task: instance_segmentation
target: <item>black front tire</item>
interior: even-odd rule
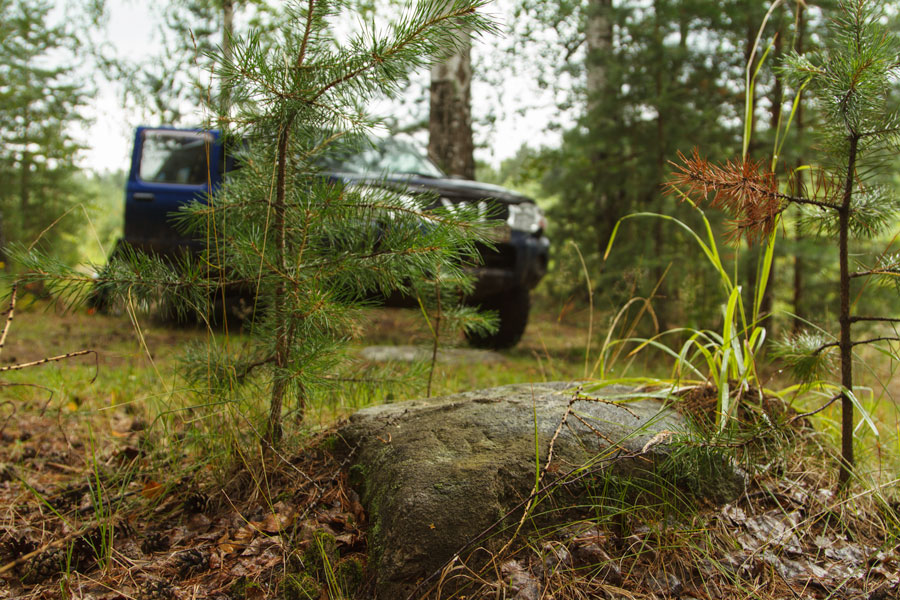
[[[498,330],[491,334],[479,334],[467,333],[466,336],[470,346],[477,348],[492,349],[506,349],[514,347],[520,340],[526,329],[530,307],[530,298],[528,290],[524,288],[515,288],[508,292],[489,297],[478,303],[481,309],[496,311],[499,317]]]

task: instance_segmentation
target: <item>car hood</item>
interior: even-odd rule
[[[388,175],[381,177],[340,172],[328,174],[332,177],[345,183],[376,186],[401,186],[409,191],[422,193],[431,192],[450,198],[460,200],[474,200],[490,199],[509,204],[534,203],[532,198],[497,185],[456,178],[438,178],[413,175]]]

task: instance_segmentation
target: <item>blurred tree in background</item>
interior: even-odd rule
[[[749,156],[770,156],[777,142],[786,150],[778,158],[780,165],[796,169],[809,159],[807,130],[816,125],[816,116],[795,99],[774,70],[781,55],[813,49],[834,6],[834,0],[797,1],[726,0],[719,4],[690,0],[500,0],[484,7],[485,14],[506,14],[507,38],[472,47],[469,61],[462,54],[441,65],[437,85],[464,93],[458,75],[471,76],[473,102],[432,106],[432,146],[456,155],[455,137],[469,144],[463,154],[470,158],[470,135],[452,123],[472,123],[476,147],[503,144],[493,123],[518,109],[536,138],[546,130],[562,130],[561,143],[549,148],[524,147],[488,178],[536,196],[548,211],[554,256],[550,275],[539,291],[558,305],[587,300],[582,265],[571,249],[574,243],[584,256],[594,291],[601,293],[600,307],[613,310],[628,298],[657,293],[660,324],[704,325],[717,318],[719,297],[711,290],[707,262],[693,258],[681,233],[655,224],[643,228],[630,224],[620,229],[615,263],[603,264],[602,255],[617,219],[634,211],[660,212],[696,225],[691,210],[660,193],[675,153],[701,146],[713,161],[735,154],[749,125]],[[78,145],[73,131],[84,127],[85,77],[75,78],[72,64],[90,50],[59,22],[68,4],[46,0],[0,0],[4,17],[0,98],[3,144],[0,150],[0,206],[6,238],[28,239],[78,201],[80,186],[71,182]],[[153,7],[162,20],[157,43],[140,61],[105,60],[105,75],[124,84],[132,121],[199,126],[209,114],[227,115],[228,94],[205,72],[217,72],[210,55],[228,56],[229,32],[261,31],[261,45],[283,27],[285,15],[279,4],[262,0],[171,0]],[[837,298],[829,289],[820,244],[798,228],[798,219],[789,211],[784,226],[792,235],[779,245],[763,311],[796,315],[793,327],[814,312],[837,311]],[[377,107],[391,129],[417,130],[422,140],[427,123],[427,77],[406,79],[408,98]],[[377,27],[399,11],[399,0],[353,0],[345,20],[335,23],[334,44],[369,17]],[[548,124],[529,117],[539,101],[507,83],[515,75],[524,75],[551,98],[556,110]],[[736,247],[737,269],[748,286],[755,284],[757,251]],[[66,225],[46,237],[63,251],[85,234]],[[775,140],[775,130],[789,117],[795,120],[788,140]],[[102,2],[82,0],[82,12],[102,15]],[[752,94],[746,95],[748,76],[755,73]],[[471,177],[469,165],[452,173]],[[876,294],[868,301],[886,302]]]
[[[74,135],[73,127],[85,125],[87,120],[83,112],[90,91],[77,71],[78,62],[85,51],[76,32],[78,24],[66,19],[62,11],[46,0],[0,0],[0,151],[0,237],[4,243],[18,241],[31,244],[43,231],[43,243],[55,247],[58,254],[71,255],[79,243],[76,220],[69,219],[47,230],[62,214],[87,198],[86,188],[76,179],[76,157],[81,148]],[[95,6],[87,11],[96,17],[101,9]]]
[[[628,249],[617,253],[615,264],[603,264],[602,255],[618,219],[635,211],[663,213],[697,226],[692,210],[663,195],[660,185],[672,167],[667,163],[678,153],[701,145],[713,157],[732,155],[740,147],[747,123],[750,155],[772,155],[777,127],[791,115],[792,100],[775,71],[779,56],[795,48],[810,48],[833,3],[769,2],[734,0],[718,5],[692,0],[650,0],[641,3],[604,0],[562,0],[554,3],[518,0],[516,32],[520,56],[529,51],[548,86],[571,77],[576,83],[559,104],[560,112],[569,110],[578,116],[575,125],[566,128],[561,146],[518,157],[518,174],[526,180],[542,180],[555,251],[554,270],[544,289],[560,301],[586,297],[581,264],[571,251],[571,241],[583,252],[595,291],[601,291],[609,309],[634,296],[647,296],[656,290],[659,324],[701,325],[716,316],[719,299],[708,284],[708,264],[684,251],[690,246],[680,232],[664,227],[661,220],[644,228],[631,224],[620,230],[617,245]],[[805,313],[803,287],[816,281],[793,277],[795,255],[800,269],[809,274],[817,269],[815,246],[799,242],[794,246],[784,245],[763,310],[786,309]],[[805,120],[802,104],[797,107],[789,155],[779,157],[783,164],[799,165],[805,153],[802,140]],[[755,284],[757,252],[737,247],[738,268],[749,286]],[[753,85],[750,94],[745,93],[752,75]]]

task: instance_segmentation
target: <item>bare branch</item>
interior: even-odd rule
[[[855,317],[851,317],[851,322],[879,322],[896,323],[900,323],[900,318],[886,317],[853,316]]]
[[[900,270],[896,267],[891,268],[883,269],[873,269],[866,271],[861,271],[852,273],[849,275],[851,279],[855,278],[872,276],[875,275],[896,275],[900,276]]]
[[[808,205],[826,209],[837,210],[840,206],[829,202],[819,201],[801,197],[778,193],[777,196],[783,200],[793,204]]]
[[[97,359],[97,352],[93,350],[82,350],[65,354],[30,362],[11,365],[0,367],[0,373],[5,372],[19,370],[26,368],[38,366],[52,362],[54,362],[89,354],[93,354]],[[91,382],[93,382],[96,378],[96,372],[94,378]]]
[[[839,394],[833,397],[826,403],[820,407],[814,410],[809,412],[796,415],[788,421],[788,425],[802,418],[812,416],[818,413],[823,411],[830,406],[835,402],[843,396]]]
[[[14,317],[14,312],[16,301],[18,282],[13,284],[11,289],[9,309],[8,309],[2,335],[0,335],[0,353],[2,353],[11,324]]]
[[[870,338],[870,339],[855,341],[850,344],[852,347],[885,341],[891,341],[900,342],[900,337],[892,336],[881,336],[883,337]],[[836,347],[840,346],[840,342],[834,342],[822,345],[813,352],[817,354],[826,349],[832,347]],[[877,318],[872,320],[878,320]],[[899,322],[900,320],[895,320]]]

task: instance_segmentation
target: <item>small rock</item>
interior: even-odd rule
[[[536,577],[515,560],[509,560],[501,565],[501,574],[505,582],[508,584],[510,592],[515,595],[510,597],[514,600],[539,600],[541,590],[540,585]]]
[[[596,577],[603,581],[616,586],[621,586],[623,579],[620,569],[613,559],[598,545],[594,543],[583,544],[574,547],[574,554],[576,562],[579,566],[591,567],[596,570]]]
[[[645,584],[652,593],[665,597],[680,597],[684,590],[683,583],[673,574],[660,571],[656,575],[650,574],[645,581]]]
[[[550,573],[556,572],[568,568],[572,566],[572,556],[566,547],[562,544],[548,542],[543,545],[543,565],[545,570]]]

